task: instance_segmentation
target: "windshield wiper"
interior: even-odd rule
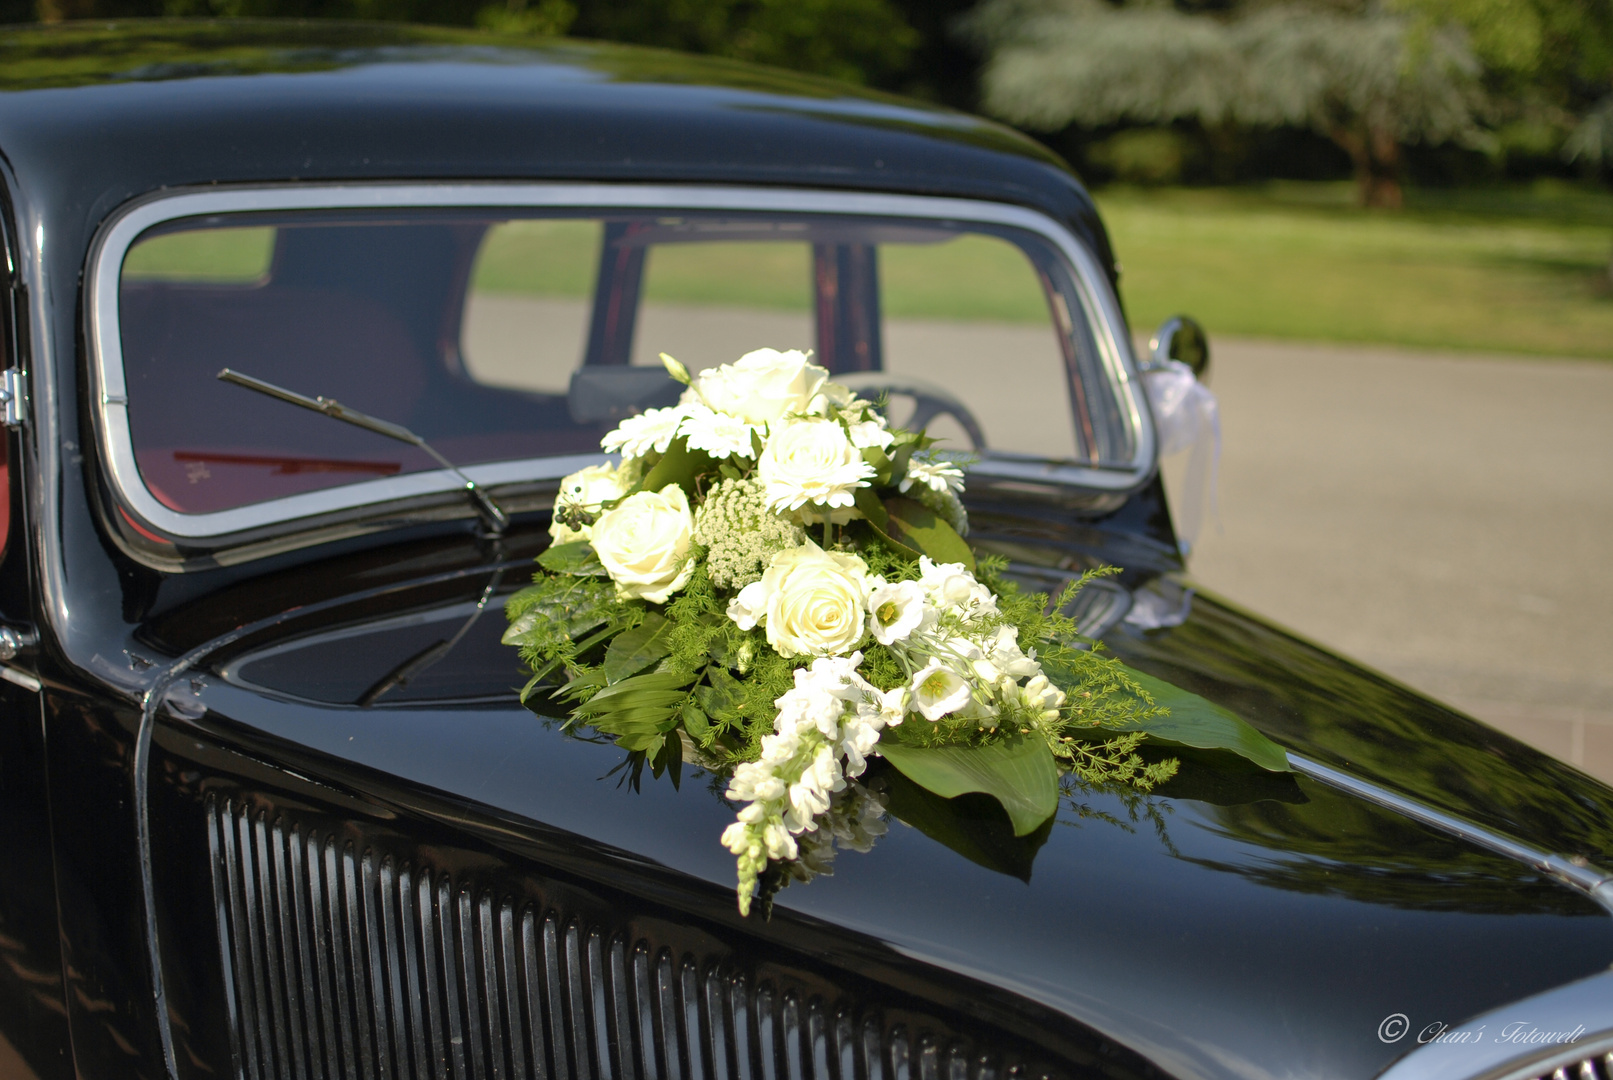
[[[217,374],[219,379],[342,421],[386,437],[418,447],[460,479],[489,532],[494,535],[502,534],[508,524],[508,515],[493,499],[462,471],[418,436],[403,426],[373,417],[324,397],[311,398],[226,368]]]

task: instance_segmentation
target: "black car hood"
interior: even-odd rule
[[[732,904],[733,859],[716,839],[734,814],[711,776],[687,767],[679,785],[645,776],[638,791],[611,772],[623,757],[614,747],[560,733],[558,722],[522,708],[512,694],[523,678],[512,648],[502,645],[498,598],[526,576],[519,563],[499,575],[469,568],[386,586],[360,602],[308,606],[245,636],[210,660],[213,673],[192,689],[213,723],[317,774],[367,773],[443,795],[518,830],[523,821],[671,873],[705,897],[699,914],[763,935],[826,927],[973,979],[1092,1027],[1181,1077],[1372,1076],[1414,1044],[1380,1039],[1379,1024],[1394,1013],[1409,1016],[1412,1032],[1461,1019],[1605,968],[1613,958],[1613,919],[1589,900],[1521,865],[1299,776],[1265,774],[1218,755],[1185,756],[1182,777],[1150,796],[1074,789],[1045,834],[1015,843],[977,806],[948,845],[906,804],[875,763],[868,780],[898,815],[870,853],[840,852],[832,874],[780,892],[771,923],[740,919]],[[1230,706],[1288,748],[1352,770],[1536,842],[1604,852],[1610,800],[1605,789],[1494,732],[1211,598],[1185,596],[1180,625],[1143,632],[1120,624],[1106,639],[1127,660]],[[168,617],[205,621],[205,602]],[[1144,576],[1127,588],[1158,588]]]

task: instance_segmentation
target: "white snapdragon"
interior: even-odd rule
[[[836,793],[845,790],[848,780],[861,774],[890,712],[887,697],[858,675],[861,653],[845,657],[822,657],[795,673],[795,686],[777,700],[773,733],[762,738],[760,759],[737,767],[726,794],[729,799],[747,803],[723,834],[722,842],[738,858],[740,910],[747,914],[755,882],[769,860],[794,859],[799,851],[795,837],[818,829],[818,819],[830,809]]]
[[[877,448],[883,451],[889,448],[894,441],[894,435],[889,431],[884,418],[875,413],[869,418],[847,423],[848,435],[852,445],[858,449]]]
[[[939,609],[953,612],[964,618],[997,613],[995,598],[988,588],[978,582],[961,563],[936,564],[926,556],[921,556],[919,563],[921,575],[920,583],[933,604]]]

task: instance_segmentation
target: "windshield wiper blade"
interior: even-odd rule
[[[461,470],[433,448],[422,438],[403,426],[373,417],[323,396],[311,398],[225,367],[218,375],[218,379],[336,419],[421,449],[462,481],[488,531],[494,535],[502,534],[508,525],[508,515],[492,498]]]

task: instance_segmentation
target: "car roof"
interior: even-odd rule
[[[0,33],[0,149],[27,201],[54,203],[45,216],[67,211],[84,237],[121,202],[160,189],[224,183],[322,181],[578,179],[761,184],[889,191],[985,199],[1029,206],[1048,214],[1085,239],[1112,276],[1113,258],[1088,194],[1062,161],[1035,141],[981,118],[823,79],[735,62],[642,48],[562,40],[532,41],[461,30],[374,23],[140,20],[24,28]]]

